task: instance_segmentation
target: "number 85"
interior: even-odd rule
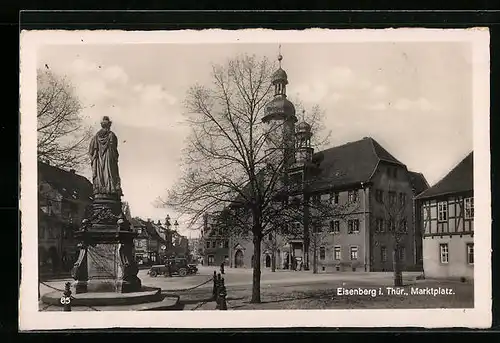
[[[60,300],[61,304],[66,305],[66,304],[70,304],[71,301],[69,297],[61,297]]]

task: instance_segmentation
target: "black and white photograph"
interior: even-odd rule
[[[25,330],[130,327],[183,328],[308,327],[490,327],[491,319],[489,103],[489,30],[475,27],[467,30],[417,29],[274,31],[270,30],[134,31],[21,31],[21,245],[20,328]]]

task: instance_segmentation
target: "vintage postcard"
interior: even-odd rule
[[[489,31],[483,27],[457,30],[425,29],[275,31],[269,30],[133,31],[22,31],[20,49],[21,147],[22,275],[19,304],[21,330],[121,328],[452,327],[485,328],[491,326],[491,228],[489,130]]]

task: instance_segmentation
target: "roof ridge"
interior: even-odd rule
[[[438,181],[433,185],[418,195],[419,198],[426,195],[426,193],[427,193],[436,187],[441,184],[461,166],[473,153],[473,151],[471,151],[457,163],[455,164],[451,170],[447,173]]]

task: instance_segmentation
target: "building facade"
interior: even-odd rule
[[[457,278],[474,279],[474,210],[473,177],[473,153],[471,152],[442,179],[433,186],[416,197],[416,205],[418,216],[418,225],[423,234],[423,263],[425,276],[431,278]]]
[[[200,241],[200,249],[202,260],[202,264],[205,266],[220,266],[223,262],[227,265],[230,265],[230,245],[231,237],[227,235],[217,227],[215,219],[213,215],[206,214],[204,217],[204,223]]]
[[[73,169],[68,171],[42,162],[38,162],[38,249],[39,271],[41,275],[55,275],[61,273],[69,273],[77,257],[77,252],[76,242],[73,238],[73,233],[77,230],[85,215],[87,207],[91,205],[93,193],[92,184],[84,177],[77,174]]]
[[[301,261],[304,267],[307,261],[311,270],[315,260],[318,272],[352,271],[393,271],[393,256],[396,240],[400,240],[398,245],[399,261],[403,270],[419,270],[421,266],[421,237],[416,230],[413,203],[414,197],[429,186],[422,174],[409,171],[405,165],[394,158],[372,138],[363,139],[323,151],[324,168],[316,179],[311,181],[312,194],[311,201],[321,201],[342,207],[345,211],[334,218],[324,221],[319,229],[310,228],[309,247],[305,247],[304,235],[288,236],[270,234],[263,238],[261,264],[265,268],[271,268],[274,260],[277,269],[298,269]],[[231,245],[228,251],[232,264],[237,267],[251,267],[253,263],[253,243],[251,237],[236,236],[230,239]],[[303,232],[306,224],[302,221],[294,223],[299,229],[294,231]],[[402,232],[396,233],[398,227],[405,227]]]
[[[161,224],[157,224],[149,220],[145,220],[136,217],[131,219],[132,228],[138,235],[134,240],[134,251],[136,262],[140,265],[149,265],[162,263],[165,254],[171,246],[171,241],[168,240],[168,235]]]

